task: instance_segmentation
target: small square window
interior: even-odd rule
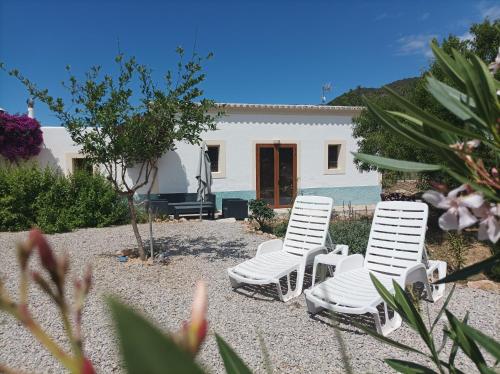
[[[85,158],[73,158],[72,161],[72,167],[73,173],[80,172],[86,172],[90,174],[94,173],[93,172],[93,166],[90,161]]]
[[[220,146],[218,145],[208,145],[207,148],[207,152],[210,160],[211,166],[211,172],[215,173],[219,172],[219,160]]]
[[[341,144],[329,144],[328,147],[328,169],[338,169],[339,165],[340,145]]]

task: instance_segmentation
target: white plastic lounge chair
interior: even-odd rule
[[[361,254],[352,255],[340,260],[332,277],[304,292],[309,313],[316,314],[324,308],[338,313],[359,314],[372,313],[377,330],[381,334],[386,335],[398,328],[402,321],[400,316],[396,313],[390,318],[387,306],[379,295],[370,278],[370,273],[374,274],[381,283],[392,292],[394,292],[392,281],[394,278],[401,287],[418,282],[423,282],[427,294],[427,298],[434,302],[444,294],[444,286],[435,288],[429,283],[429,279],[437,270],[439,279],[446,275],[446,263],[441,261],[431,261],[428,270],[423,262],[425,236],[428,213],[428,207],[425,203],[413,202],[388,201],[378,203],[374,215],[365,259]],[[382,304],[385,317],[383,325],[377,307]]]
[[[227,270],[232,287],[236,288],[245,284],[258,285],[275,284],[281,301],[287,301],[301,294],[302,292],[304,274],[306,266],[312,264],[316,255],[327,252],[325,245],[328,237],[328,230],[331,217],[333,202],[332,198],[317,196],[298,196],[295,200],[291,213],[284,241],[277,239],[267,241],[259,245],[255,257]],[[280,284],[280,278],[287,277],[287,292],[283,294]],[[294,289],[291,288],[290,275],[296,271],[296,284]]]

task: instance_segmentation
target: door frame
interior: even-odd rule
[[[293,204],[293,199],[296,195],[297,191],[297,143],[256,143],[256,198],[260,199],[260,148],[273,148],[274,162],[274,203],[270,206],[273,208],[288,208],[292,207],[292,204],[282,205],[279,202],[279,148],[292,148],[293,154],[292,177],[292,202]]]

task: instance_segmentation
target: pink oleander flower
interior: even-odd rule
[[[206,336],[208,329],[208,324],[206,319],[208,300],[206,286],[204,282],[200,281],[197,284],[193,301],[190,321],[183,324],[182,328],[175,338],[176,342],[193,355],[197,353]]]
[[[498,53],[495,59],[489,66],[490,71],[496,74],[496,73],[500,68],[500,48],[499,46]]]
[[[489,239],[492,243],[496,243],[500,238],[500,223],[498,218],[496,218],[500,216],[500,204],[492,204],[484,203],[481,207],[477,209],[472,209],[475,215],[480,218],[478,237],[479,240],[485,240]]]
[[[438,208],[448,210],[442,215],[441,215],[438,222],[441,229],[446,231],[453,230],[461,230],[474,224],[478,221],[477,217],[473,215],[469,209],[478,209],[483,205],[484,201],[483,197],[477,193],[472,193],[467,195],[459,196],[460,193],[467,190],[467,185],[463,185],[449,192],[447,196],[436,191],[428,191],[422,195],[423,199],[427,201],[434,206]]]

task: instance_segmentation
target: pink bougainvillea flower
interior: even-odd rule
[[[439,219],[439,225],[441,229],[446,231],[453,230],[461,230],[474,224],[477,222],[477,218],[471,213],[469,209],[477,209],[483,204],[484,200],[482,196],[477,193],[473,193],[463,196],[459,196],[460,193],[467,190],[467,185],[463,185],[453,190],[446,196],[436,191],[428,191],[423,194],[423,198],[431,204],[438,208],[447,210]]]
[[[489,239],[492,243],[496,243],[500,238],[500,223],[497,217],[500,217],[500,204],[492,204],[484,203],[481,207],[477,209],[472,209],[475,215],[480,218],[478,237],[479,240],[487,240]]]
[[[21,159],[28,159],[40,153],[43,140],[43,135],[40,124],[37,120],[26,115],[12,115],[5,112],[0,112],[0,155],[12,162],[17,162]]]

